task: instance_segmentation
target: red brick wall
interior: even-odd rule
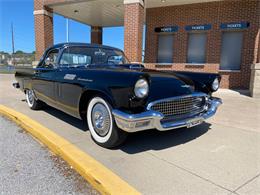
[[[145,67],[151,69],[168,70],[186,71],[199,72],[205,72],[214,73],[218,73],[219,68],[219,64],[214,64],[196,65],[198,66],[191,65],[184,63],[174,63],[174,65],[161,65],[154,63],[144,63]]]
[[[42,15],[35,15],[34,17],[35,35],[36,55],[36,60],[39,60],[46,49],[47,48],[53,45],[53,18],[49,16],[41,14]],[[34,0],[34,10],[46,10],[50,12],[51,14],[52,10],[47,7],[44,6],[42,0]]]
[[[124,25],[125,29],[124,34],[124,50],[126,55],[129,59],[130,61],[135,62],[141,62],[142,60],[142,44],[143,34],[144,14],[144,8],[138,3],[135,3],[131,4],[125,4],[125,8]]]
[[[103,37],[102,32],[102,27],[91,27],[91,43],[100,44],[102,44],[102,35]]]
[[[42,10],[44,8],[44,4],[42,0],[34,0],[34,10]]]
[[[157,62],[158,33],[153,32],[155,27],[179,25],[179,32],[174,33],[173,58],[174,65],[160,66],[161,65],[151,66],[160,69],[168,69],[194,71],[213,72],[218,72],[221,50],[221,38],[222,32],[219,27],[221,23],[246,21],[250,22],[250,27],[244,30],[244,38],[241,71],[235,72],[225,72],[221,71],[222,79],[221,87],[226,88],[243,88],[248,89],[250,80],[250,66],[257,61],[257,56],[259,41],[257,34],[259,30],[259,8],[259,0],[231,0],[225,1],[176,6],[156,8],[151,8],[146,10],[146,42],[145,63],[153,63]],[[197,66],[187,65],[186,62],[187,58],[188,34],[184,29],[186,25],[209,24],[209,22],[212,26],[212,30],[207,31],[207,45],[206,64],[202,67],[198,68]]]

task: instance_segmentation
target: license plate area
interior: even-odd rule
[[[202,123],[203,121],[203,119],[201,118],[198,118],[194,119],[187,121],[186,126],[187,124],[187,128],[190,128],[198,125]]]

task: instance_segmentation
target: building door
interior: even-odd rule
[[[158,36],[158,55],[157,62],[160,63],[173,63],[173,34],[162,34]]]
[[[223,70],[240,70],[241,60],[242,49],[243,41],[243,32],[223,32],[222,37],[221,56],[220,65],[220,69]]]

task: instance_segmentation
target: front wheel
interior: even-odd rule
[[[110,148],[115,147],[119,145],[124,142],[127,136],[127,133],[118,128],[115,123],[111,110],[112,110],[111,105],[104,99],[100,97],[95,97],[90,100],[90,101],[88,105],[87,112],[87,120],[89,129],[93,140],[99,145],[106,148]]]
[[[36,99],[34,94],[33,90],[26,90],[26,100],[29,107],[33,110],[40,110],[38,109],[42,108],[43,103],[39,100]]]

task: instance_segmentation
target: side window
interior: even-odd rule
[[[51,50],[47,55],[45,58],[43,63],[41,67],[46,68],[53,68],[57,63],[59,51],[58,49],[53,49],[55,50]]]
[[[60,60],[60,65],[66,66],[81,65],[86,65],[91,64],[91,56],[88,55],[83,52],[81,48],[73,47],[69,48],[66,48],[64,51]]]
[[[109,56],[108,59],[108,64],[124,64],[124,59],[122,55],[117,55],[119,56]]]

